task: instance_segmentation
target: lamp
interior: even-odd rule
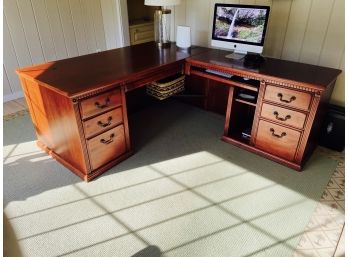
[[[170,46],[170,18],[171,10],[169,9],[165,9],[164,6],[171,6],[180,4],[181,0],[145,0],[143,4],[150,6],[157,6],[161,7],[157,10],[155,10],[154,17],[154,26],[155,40],[159,47],[166,47]]]

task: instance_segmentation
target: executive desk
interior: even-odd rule
[[[151,82],[165,78],[174,74],[184,72],[188,75],[198,76],[230,86],[223,140],[249,150],[298,170],[302,167],[305,157],[312,145],[311,132],[317,131],[316,124],[320,119],[324,105],[329,99],[339,70],[277,60],[269,59],[257,69],[244,66],[242,62],[226,60],[226,52],[200,47],[193,47],[190,52],[179,51],[173,43],[170,48],[159,49],[154,42],[143,44],[38,65],[17,70],[38,139],[37,145],[87,182],[128,157],[132,154],[128,124],[126,93],[146,85]],[[257,101],[249,102],[238,98],[237,92],[240,88],[257,93]],[[224,71],[235,75],[231,80],[204,72],[206,68]],[[239,138],[240,132],[248,125],[251,129],[251,138],[247,140]]]

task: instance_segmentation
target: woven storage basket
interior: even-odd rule
[[[185,75],[180,74],[176,74],[165,79],[154,82],[147,86],[147,94],[148,94],[160,100],[163,100],[175,94],[184,90],[184,83]]]

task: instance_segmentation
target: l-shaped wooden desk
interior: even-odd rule
[[[229,91],[223,140],[288,166],[299,171],[313,148],[320,123],[337,77],[341,71],[334,69],[268,58],[258,68],[246,67],[242,61],[232,61],[224,57],[228,52],[195,46],[189,52],[179,51],[173,43],[171,47],[162,49],[157,47],[154,42],[143,44],[42,64],[17,70],[38,139],[37,143],[41,148],[83,179],[89,181],[130,156],[132,152],[128,125],[127,106],[125,94],[149,83],[179,73],[207,78],[212,81],[217,81],[230,87]],[[229,79],[206,72],[206,68],[235,75]],[[250,138],[240,137],[248,127],[251,129]],[[255,100],[247,100],[250,95],[255,96]],[[243,94],[249,96],[243,99]]]

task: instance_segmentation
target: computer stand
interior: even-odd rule
[[[225,57],[232,60],[240,60],[244,59],[244,65],[252,67],[257,66],[264,62],[264,59],[260,54],[248,52],[234,52],[232,53],[225,56]]]
[[[239,60],[243,59],[246,55],[247,53],[238,52],[234,52],[225,56],[226,58],[235,60]]]

